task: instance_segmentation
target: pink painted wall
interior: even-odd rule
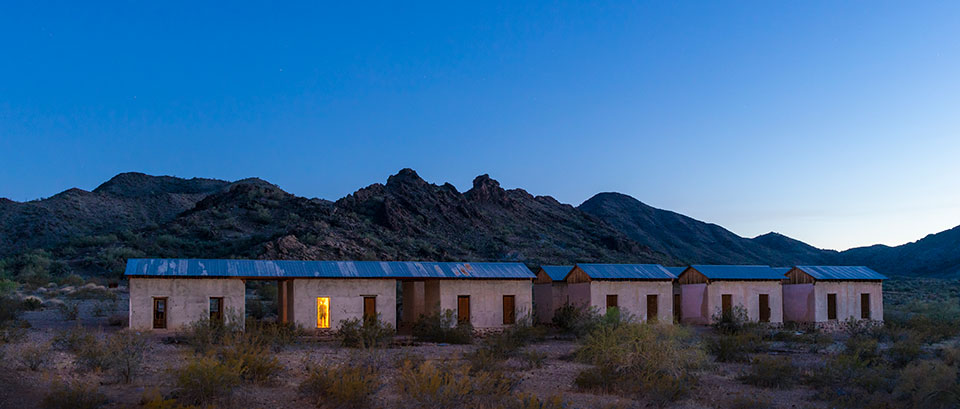
[[[783,315],[784,321],[795,322],[814,322],[815,298],[814,284],[809,284],[785,284],[782,286],[783,290]]]
[[[591,289],[589,281],[584,283],[567,284],[567,294],[570,304],[582,306],[591,306]]]
[[[551,322],[556,306],[554,305],[553,288],[554,284],[550,283],[533,284],[533,297],[534,301],[536,318],[539,323],[547,323]]]
[[[697,324],[707,324],[709,320],[709,315],[706,308],[707,288],[707,284],[686,284],[681,286],[681,301],[682,319],[684,323]]]

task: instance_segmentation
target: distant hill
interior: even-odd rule
[[[8,275],[42,275],[36,281],[72,271],[90,275],[119,274],[127,257],[172,257],[390,260],[434,260],[521,261],[529,265],[583,262],[646,262],[674,265],[693,263],[758,263],[784,266],[798,264],[864,264],[891,275],[960,276],[960,227],[899,247],[872,246],[840,252],[821,250],[774,232],[750,239],[741,237],[721,227],[650,206],[620,193],[600,193],[576,208],[547,196],[534,196],[521,189],[506,190],[486,175],[476,177],[470,190],[460,193],[452,184],[436,185],[423,180],[414,170],[404,169],[381,183],[372,184],[336,201],[297,197],[259,178],[232,182],[209,179],[186,179],[130,173],[120,174],[90,192],[74,188],[46,199],[22,203],[0,198],[0,271]]]

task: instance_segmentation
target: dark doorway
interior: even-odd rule
[[[769,294],[759,294],[759,318],[760,322],[770,322],[771,310],[769,304]]]
[[[223,297],[211,297],[209,300],[209,320],[213,323],[223,323]]]
[[[652,322],[658,320],[658,296],[653,294],[646,295],[647,320]]]
[[[516,323],[515,303],[515,299],[514,295],[503,295],[503,324],[508,325]]]
[[[827,310],[828,320],[837,320],[837,305],[836,294],[827,294]]]
[[[458,298],[458,312],[457,310],[458,321],[468,323],[470,322],[470,296],[466,295],[459,295]]]
[[[721,313],[723,318],[727,319],[731,318],[732,314],[732,294],[723,294],[721,301]]]
[[[363,296],[363,314],[364,320],[378,320],[376,309],[376,296]]]
[[[614,294],[612,295],[607,295],[606,298],[606,308],[608,309],[613,308],[617,308],[618,306],[618,295]]]
[[[871,315],[870,294],[868,293],[862,293],[860,303],[861,301],[861,319],[871,319]]]

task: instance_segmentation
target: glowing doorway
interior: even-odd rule
[[[329,297],[317,297],[317,328],[330,328],[329,305]]]

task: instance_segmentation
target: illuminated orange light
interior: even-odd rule
[[[330,328],[329,320],[330,322],[329,311],[329,297],[317,297],[317,328]]]

